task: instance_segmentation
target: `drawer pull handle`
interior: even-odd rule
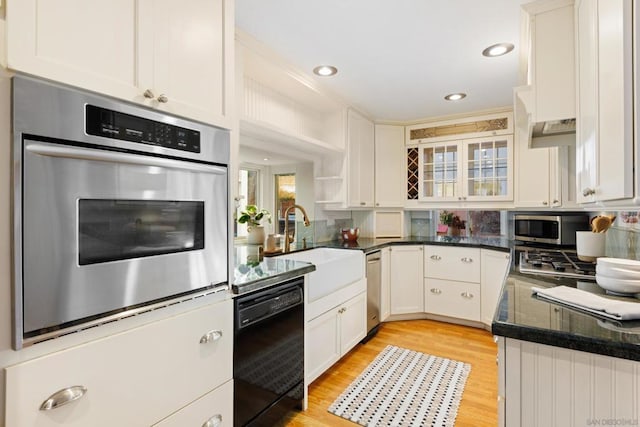
[[[430,291],[431,293],[436,294],[440,294],[443,292],[440,289],[436,288],[431,288]]]
[[[441,260],[441,256],[437,255],[431,255],[430,258],[437,261]]]
[[[204,423],[203,423],[202,427],[217,427],[221,425],[222,421],[222,415],[220,414],[216,414]]]
[[[465,263],[472,263],[473,261],[473,259],[468,257],[465,257],[461,258],[461,261]]]
[[[473,298],[473,294],[472,294],[468,292],[465,292],[461,293],[461,295],[463,298],[471,299]]]
[[[216,341],[222,338],[223,334],[221,330],[212,330],[203,335],[200,339],[200,344],[206,344],[211,342]]]
[[[87,391],[86,387],[78,385],[62,389],[58,391],[53,394],[47,399],[42,403],[39,409],[43,411],[48,411],[72,402],[79,399],[85,395]]]

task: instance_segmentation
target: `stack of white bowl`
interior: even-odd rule
[[[640,294],[640,261],[626,259],[601,257],[597,259],[596,272],[596,281],[598,285],[612,294],[629,295],[633,295]]]

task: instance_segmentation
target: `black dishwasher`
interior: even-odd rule
[[[304,281],[302,277],[277,284],[267,289],[253,292],[235,299],[234,345],[234,426],[272,426],[291,409],[297,407],[301,408],[304,395]]]

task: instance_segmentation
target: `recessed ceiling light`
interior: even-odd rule
[[[264,159],[263,157],[263,161],[269,161],[269,158],[265,157]]]
[[[453,93],[445,96],[444,99],[450,101],[455,101],[460,100],[466,97],[466,94],[464,93]]]
[[[482,51],[482,55],[489,57],[495,57],[504,55],[510,52],[514,49],[514,45],[510,43],[498,43],[488,47]]]
[[[315,74],[324,77],[331,76],[335,75],[338,71],[336,67],[327,65],[322,65],[314,68],[313,71]]]

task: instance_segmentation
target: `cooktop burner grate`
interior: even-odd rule
[[[551,275],[561,277],[572,277],[591,280],[595,280],[595,263],[581,261],[577,256],[576,252],[572,250],[565,250],[543,249],[527,247],[525,248],[516,248],[520,253],[519,266],[519,270],[524,273],[547,275]]]

